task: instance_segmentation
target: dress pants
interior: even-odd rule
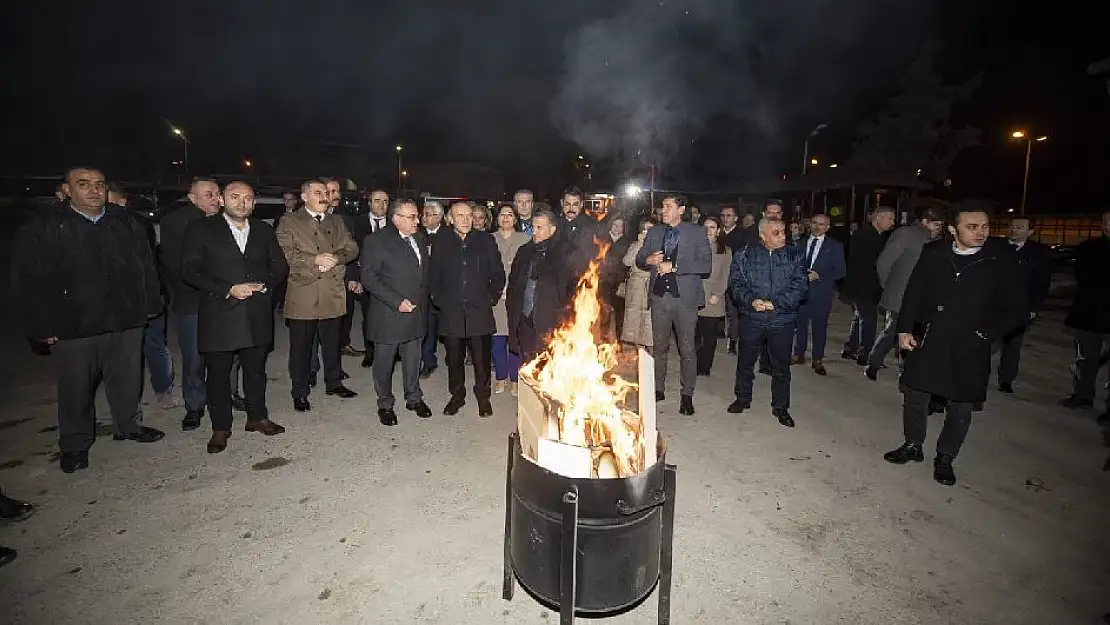
[[[474,373],[473,395],[480,401],[489,400],[491,395],[491,371],[492,339],[491,334],[464,338],[444,336],[445,358],[448,371],[448,389],[452,398],[465,399],[465,355],[469,349]]]
[[[660,391],[664,390],[672,330],[676,336],[680,362],[681,395],[692,396],[695,390],[697,370],[696,361],[695,332],[698,316],[698,309],[696,305],[682,298],[652,295],[650,300],[653,337],[653,353],[655,361],[655,373],[656,389]]]
[[[937,454],[945,454],[953,457],[957,456],[968,433],[971,423],[973,406],[971,402],[959,402],[949,400],[947,404],[945,420],[936,447]],[[925,443],[932,394],[907,387],[903,387],[904,398],[903,413],[904,436],[906,442],[921,445]]]
[[[182,361],[182,393],[186,409],[190,412],[201,412],[205,406],[205,368],[203,359],[198,350],[198,313],[186,314],[174,313],[173,319]]]
[[[888,353],[897,345],[897,313],[892,311],[887,311],[885,324],[883,329],[878,334],[868,357],[868,365],[874,367],[878,368],[882,366]],[[901,369],[901,360],[898,361]]]
[[[310,392],[309,381],[312,356],[313,336],[318,333],[324,373],[325,388],[329,390],[339,387],[342,382],[341,376],[339,334],[341,326],[342,316],[329,319],[315,320],[289,319],[290,340],[289,353],[289,372],[292,383],[291,395],[294,399],[307,398]]]
[[[794,356],[805,356],[810,330],[812,328],[813,343],[811,356],[813,360],[823,360],[825,356],[825,350],[829,317],[831,312],[832,300],[818,297],[810,299],[800,307],[797,314],[796,333],[794,348]]]
[[[1031,324],[1026,324],[1011,332],[1003,337],[997,375],[999,383],[1013,383],[1018,373],[1022,346],[1025,334]]]
[[[518,381],[518,374],[521,364],[521,360],[520,355],[512,352],[508,349],[508,336],[504,335],[494,335],[491,341],[493,365],[496,378],[499,382],[508,379],[514,383]]]
[[[144,332],[143,357],[150,374],[151,387],[156,394],[162,394],[170,392],[173,388],[174,372],[172,357],[167,345],[166,336],[166,316],[164,313],[148,321]]]
[[[234,351],[208,352],[204,353],[207,370],[207,400],[213,431],[231,431],[233,422],[232,399],[232,378],[233,360],[239,360],[242,376],[242,383],[247,412],[247,422],[255,422],[268,419],[268,412],[266,406],[266,389],[267,381],[265,367],[268,354],[268,346],[255,346]]]
[[[726,294],[725,298],[726,310],[726,328],[725,332],[728,340],[737,340],[739,336],[739,310],[733,299],[731,294]]]
[[[420,379],[421,353],[422,339],[415,339],[406,342],[386,344],[380,342],[374,343],[374,362],[372,370],[375,389],[378,399],[377,405],[379,409],[392,409],[395,401],[392,388],[392,380],[396,357],[400,354],[405,399],[407,404],[418,402],[424,400],[419,383]]]
[[[364,349],[368,350],[372,347],[367,339],[368,333],[368,314],[370,301],[368,293],[356,294],[347,290],[347,312],[342,319],[343,319],[340,337],[340,347],[353,346],[352,337],[352,331],[356,306],[361,310],[361,331]]]
[[[439,339],[438,331],[439,323],[439,311],[433,305],[429,310],[426,316],[426,334],[423,340],[422,347],[422,362],[425,367],[430,368],[438,366],[438,359],[437,354]]]
[[[711,370],[714,360],[717,343],[721,328],[725,317],[717,317],[699,316],[696,323],[695,334],[697,373],[706,376],[710,375]]]
[[[95,397],[100,381],[104,381],[106,398],[112,415],[115,434],[124,435],[138,434],[143,421],[139,402],[143,375],[142,366],[143,326],[130,329],[80,338],[59,340],[53,347],[53,361],[56,368],[58,407],[59,447],[62,452],[86,452],[96,439]]]
[[[790,384],[791,376],[789,358],[794,332],[794,324],[779,326],[743,319],[739,328],[740,332],[734,393],[736,398],[742,402],[750,404],[752,400],[756,363],[763,351],[768,355],[771,372],[771,404],[773,408],[788,409],[790,404]]]
[[[845,343],[844,350],[856,358],[868,356],[874,344],[877,322],[878,308],[877,303],[857,301],[853,302],[854,312],[847,342]]]
[[[1102,353],[1103,345],[1110,335],[1081,331],[1077,331],[1075,340],[1076,356],[1073,378],[1073,395],[1080,399],[1094,401],[1096,394],[1096,384]],[[1107,395],[1107,409],[1110,410],[1110,395]]]

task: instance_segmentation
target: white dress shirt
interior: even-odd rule
[[[412,236],[406,236],[402,235],[402,238],[406,240],[409,245],[412,249],[418,260],[418,264],[422,264],[422,259],[418,244],[416,242]]]
[[[227,222],[240,252],[245,254],[245,249],[249,238],[250,228],[249,220],[245,221],[243,227],[237,226],[225,213],[224,216],[226,222]]]
[[[386,216],[378,217],[372,214],[369,216],[371,231],[373,234],[385,227]]]
[[[812,245],[813,249],[810,263],[806,270],[811,270],[816,261],[824,240],[825,235],[815,237],[811,237],[807,243],[807,248]],[[810,254],[809,249],[804,252],[808,255]]]

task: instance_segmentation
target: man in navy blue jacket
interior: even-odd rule
[[[798,311],[797,328],[792,364],[804,364],[809,330],[813,328],[812,369],[819,375],[827,375],[823,363],[829,318],[835,294],[836,282],[847,274],[843,246],[837,241],[825,235],[831,225],[827,215],[814,215],[810,222],[811,232],[809,237],[801,239],[798,246],[809,281],[808,298]]]
[[[740,413],[751,406],[755,367],[761,347],[766,343],[771,365],[772,414],[786,427],[794,427],[794,422],[789,412],[790,386],[789,359],[798,310],[808,291],[808,280],[801,253],[797,247],[786,245],[786,224],[780,220],[765,219],[758,223],[760,245],[748,245],[734,255],[729,276],[729,290],[740,311],[740,352],[738,356],[735,387],[735,400],[728,408],[729,413]]]

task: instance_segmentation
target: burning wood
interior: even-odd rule
[[[580,478],[612,478],[636,475],[656,462],[657,440],[654,394],[654,360],[643,348],[639,350],[638,374],[639,384],[626,380],[618,374],[620,347],[615,343],[599,343],[592,332],[602,310],[598,294],[599,258],[594,258],[579,284],[574,297],[573,318],[554,332],[544,352],[521,368],[518,401],[518,432],[524,456],[543,467],[564,476]],[[638,389],[638,413],[628,409],[629,393]]]

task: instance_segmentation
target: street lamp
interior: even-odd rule
[[[249,159],[245,159],[244,162],[245,167],[250,168],[252,167],[252,161]]]
[[[182,162],[183,166],[186,171],[188,170],[188,149],[189,141],[181,129],[173,126],[170,127],[174,135],[178,136],[183,142],[183,146],[184,154]]]
[[[399,198],[403,190],[403,183],[402,178],[404,177],[405,173],[402,167],[402,158],[403,146],[400,144],[396,144],[395,149],[397,156],[397,170],[398,174],[397,195]]]
[[[838,166],[838,164],[837,163],[833,163],[828,166],[830,168],[837,168]]]
[[[809,141],[816,136],[822,131],[827,128],[827,124],[818,124],[811,132],[805,141],[804,146],[803,174],[805,174],[810,164],[809,149]],[[816,165],[815,159],[812,164]]]
[[[809,162],[810,165],[814,166],[818,165],[818,159],[816,158],[812,158]]]
[[[1035,142],[1043,142],[1048,140],[1048,135],[1042,135],[1034,138],[1021,130],[1016,130],[1011,133],[1011,137],[1016,140],[1020,141],[1024,140],[1027,145],[1024,172],[1022,196],[1019,211],[1019,216],[1024,216],[1026,204],[1030,169],[1032,144]]]

